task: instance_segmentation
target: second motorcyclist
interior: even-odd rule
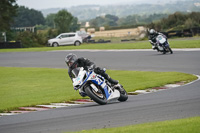
[[[152,49],[155,50],[159,51],[158,50],[156,37],[159,35],[161,35],[164,36],[167,40],[167,37],[163,34],[154,30],[155,29],[150,29],[149,32],[149,36],[148,37],[149,41],[152,45]]]

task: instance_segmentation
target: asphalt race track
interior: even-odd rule
[[[33,133],[37,132],[46,133],[53,133],[65,131],[73,131],[89,129],[104,128],[114,127],[148,122],[170,120],[191,117],[200,115],[200,79],[194,83],[171,89],[160,91],[154,93],[130,96],[127,102],[119,103],[121,102],[116,102],[105,105],[99,105],[95,103],[91,103],[87,104],[70,107],[53,109],[45,111],[40,111],[10,116],[6,116],[0,117],[0,133]],[[152,50],[129,50],[115,51],[109,50],[111,51],[64,51],[42,52],[26,52],[0,53],[0,66],[13,67],[37,67],[60,68],[66,68],[64,59],[67,54],[73,52],[80,56],[86,57],[95,62],[97,66],[104,67],[108,69],[123,70],[157,71],[176,71],[200,75],[200,50],[174,50],[174,54],[169,54],[163,55]]]

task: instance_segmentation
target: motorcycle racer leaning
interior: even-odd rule
[[[162,35],[163,37],[167,39],[167,37],[163,34],[154,30],[155,29],[151,29],[149,30],[149,34],[148,38],[151,44],[152,44],[152,48],[153,50],[157,49],[158,50],[157,46],[157,42],[156,38],[158,35]]]
[[[118,81],[113,79],[107,74],[105,72],[102,68],[98,67],[96,67],[96,65],[88,59],[86,58],[81,57],[79,58],[78,59],[77,55],[76,55],[72,53],[69,54],[65,57],[65,61],[69,69],[68,70],[69,77],[72,79],[73,77],[72,70],[77,67],[82,67],[86,70],[94,70],[95,73],[100,75],[104,77],[107,80],[113,85],[117,85],[118,83]],[[85,96],[86,96],[84,92],[80,92],[79,90],[79,94],[84,97]]]

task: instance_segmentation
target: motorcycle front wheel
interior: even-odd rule
[[[92,100],[101,105],[103,105],[107,104],[107,100],[105,96],[101,90],[99,88],[97,93],[93,88],[92,88],[89,86],[88,85],[85,89],[85,92]]]
[[[115,89],[118,89],[120,93],[120,97],[119,97],[118,101],[123,102],[127,100],[128,99],[128,95],[126,91],[123,87],[124,86],[120,85],[121,86]]]
[[[173,52],[171,48],[169,46],[168,48],[170,53],[173,54]]]
[[[173,54],[173,52],[171,48],[169,47],[171,46],[166,46],[165,48],[167,52],[171,52],[169,53]]]

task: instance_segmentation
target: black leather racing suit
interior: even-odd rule
[[[74,78],[72,72],[73,69],[77,67],[82,67],[86,70],[90,69],[94,69],[94,71],[95,73],[100,75],[104,77],[106,79],[112,84],[118,84],[118,81],[117,81],[113,79],[107,74],[106,74],[104,70],[99,67],[96,67],[96,65],[88,59],[81,57],[82,58],[78,58],[74,63],[68,70],[68,73],[71,79]]]
[[[157,43],[156,38],[156,37],[160,34],[156,33],[152,35],[149,35],[148,40],[149,38],[150,43],[154,46],[156,46],[156,41]]]
[[[72,72],[73,69],[77,67],[82,67],[85,69],[83,70],[88,70],[88,68],[92,67],[94,69],[95,68],[95,64],[88,59],[81,57],[82,58],[78,58],[68,70],[68,73],[71,79],[74,78]]]
[[[156,38],[158,35],[162,35],[163,36],[167,39],[167,37],[163,34],[159,32],[154,33],[153,35],[149,35],[148,38],[150,42],[153,46],[156,46],[157,41]]]

